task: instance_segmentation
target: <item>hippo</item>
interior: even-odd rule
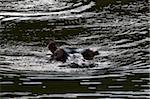
[[[83,57],[85,60],[93,60],[94,56],[99,55],[99,52],[98,51],[94,51],[90,49],[84,49],[72,48],[68,47],[64,48],[58,48],[56,42],[54,40],[50,40],[48,45],[48,49],[52,52],[52,59],[56,60],[57,61],[66,62],[67,58],[68,60],[69,54],[80,53]]]

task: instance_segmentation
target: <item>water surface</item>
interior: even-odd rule
[[[77,98],[81,99],[86,98],[90,99],[105,98],[139,98],[144,99],[149,97],[149,56],[149,22],[148,1],[144,0],[133,1],[127,2],[126,0],[109,2],[109,0],[105,2],[94,0],[41,0],[2,0],[0,3],[0,23],[1,21],[0,30],[0,97],[5,98],[50,98]],[[50,55],[47,46],[49,38],[56,39],[59,46],[66,47],[76,47],[81,49],[90,48],[99,51],[100,55],[96,56],[93,61],[84,61],[80,58],[70,59],[65,63],[50,61]]]

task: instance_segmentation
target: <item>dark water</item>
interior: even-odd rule
[[[3,98],[21,99],[49,98],[64,98],[95,99],[108,98],[106,99],[135,98],[135,99],[142,98],[140,99],[150,98],[149,93],[150,93],[149,62],[149,14],[148,1],[144,0],[124,0],[120,1],[116,0],[76,0],[1,0],[0,3],[0,97]],[[47,48],[48,40],[49,38],[56,39],[57,43],[63,47],[67,46],[72,47],[97,49],[100,54],[92,61],[82,61],[82,59],[78,58],[68,60],[66,63],[54,62],[49,61],[49,52]]]

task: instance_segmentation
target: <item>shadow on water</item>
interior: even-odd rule
[[[0,0],[0,10],[1,8],[0,17],[0,83],[0,97],[5,98],[69,98],[89,99],[104,98],[140,98],[142,99],[149,98],[149,30],[148,23],[149,17],[148,4],[148,0],[80,0],[49,0],[30,0],[18,0],[20,1],[13,0],[13,2],[8,1],[2,2]],[[98,50],[100,54],[91,61],[84,61],[80,56],[69,60],[65,63],[50,61],[50,54],[47,48],[48,41],[50,38],[55,40],[62,47],[76,47],[80,49],[92,48],[94,50]]]
[[[1,36],[2,40],[2,41],[6,42],[10,40],[21,41],[27,42],[42,41],[48,41],[49,38],[62,39],[66,39],[74,35],[78,35],[79,33],[84,31],[84,28],[80,27],[71,29],[69,28],[63,28],[60,26],[69,25],[67,21],[69,21],[70,24],[72,22],[70,21],[75,21],[75,22],[79,20],[79,21],[82,19],[72,20],[59,19],[51,22],[46,21],[32,20],[31,21],[27,20],[28,21],[15,22],[11,21],[13,22],[4,23],[4,26],[8,26],[8,28],[4,29],[3,33],[5,33]],[[81,24],[79,23],[73,23],[72,25]]]

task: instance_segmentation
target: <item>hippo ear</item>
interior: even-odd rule
[[[47,46],[49,50],[53,53],[56,51],[57,47],[56,42],[54,40],[50,40],[48,46]]]

